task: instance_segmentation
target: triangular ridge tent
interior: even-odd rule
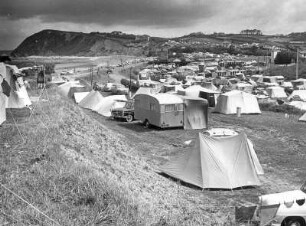
[[[306,111],[306,102],[302,101],[292,101],[288,103],[287,104],[303,111]]]
[[[270,97],[271,98],[287,98],[287,96],[284,90],[284,88],[277,86],[274,86],[266,88],[266,90],[268,94]]]
[[[0,73],[2,76],[4,78],[11,88],[10,92],[9,97],[5,96],[5,104],[6,108],[23,108],[28,106],[32,104],[27,92],[25,85],[23,81],[23,77],[19,77],[15,76],[19,73],[20,73],[17,67],[13,65],[7,65],[3,63],[0,63]]]
[[[94,111],[98,112],[97,113],[107,117],[110,117],[111,115],[111,110],[114,109],[118,108],[122,108],[125,106],[127,99],[125,95],[111,95],[113,96],[108,96],[103,98],[95,107],[93,110]]]
[[[289,101],[306,101],[306,90],[294,90],[290,96],[288,98]]]
[[[74,96],[74,93],[81,92],[89,92],[93,89],[89,86],[85,86],[81,85],[82,86],[72,86],[69,91],[68,93],[68,97],[71,98],[75,97]]]
[[[58,86],[57,89],[58,87],[58,92],[63,95],[67,97],[69,96],[69,92],[72,87],[84,88],[85,87],[78,82],[80,81],[74,82],[69,82],[71,81],[67,82]]]
[[[208,128],[208,101],[201,98],[193,98],[180,96],[184,101],[184,129],[203,129]]]
[[[93,110],[103,99],[104,98],[100,92],[92,90],[79,104],[81,107]]]
[[[193,149],[179,158],[175,160],[170,161],[160,168],[161,172],[185,182],[195,185],[202,188],[231,189],[247,186],[260,186],[258,175],[256,164],[260,164],[255,162],[251,152],[250,147],[245,134],[240,134],[235,136],[221,137],[212,137],[199,133],[199,137]]]
[[[75,92],[74,95],[75,102],[78,104],[91,92]]]
[[[216,106],[213,112],[217,112],[225,114],[235,114],[237,111],[238,106],[241,110],[241,114],[260,114],[261,112],[258,103],[257,99],[254,95],[240,91],[236,90],[235,90],[222,94],[218,97],[218,101]]]
[[[299,119],[298,121],[301,121],[306,122],[306,113],[304,113]]]

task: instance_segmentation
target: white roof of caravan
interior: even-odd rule
[[[182,98],[179,97],[175,95],[166,93],[159,93],[155,95],[151,95],[154,97],[155,97],[160,104],[176,104],[183,103],[183,102]]]

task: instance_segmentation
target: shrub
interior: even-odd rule
[[[279,105],[275,103],[259,103],[260,108],[262,111],[266,111],[279,112],[284,113],[297,115],[301,115],[303,112],[301,110],[290,105],[285,104]]]

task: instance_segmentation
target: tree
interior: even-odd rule
[[[282,52],[278,52],[274,60],[274,63],[277,64],[290,64],[294,58],[295,58],[293,53],[288,51],[280,51]]]

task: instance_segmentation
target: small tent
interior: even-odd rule
[[[270,97],[271,98],[287,98],[287,96],[284,90],[285,89],[279,86],[271,86],[273,87],[268,87],[266,90],[268,94]]]
[[[100,92],[92,90],[79,104],[81,107],[93,110],[103,99],[104,98],[101,94]]]
[[[122,108],[125,106],[127,99],[125,95],[112,95],[110,96],[104,97],[92,110],[97,112],[97,113],[107,117],[110,117],[111,115],[111,110],[114,109],[118,108]]]
[[[75,92],[74,95],[75,102],[78,104],[91,92]]]
[[[212,137],[199,133],[198,139],[194,148],[177,159],[168,162],[160,168],[161,172],[183,181],[197,186],[203,188],[232,189],[247,186],[256,186],[260,185],[257,169],[261,168],[259,161],[251,152],[251,147],[250,147],[245,134],[240,134],[235,136],[221,137]],[[256,167],[257,163],[260,166]]]
[[[306,122],[306,113],[304,113],[299,119],[299,121],[301,121]]]
[[[218,97],[218,101],[214,111],[217,112],[225,114],[235,114],[237,111],[238,106],[241,110],[241,114],[260,114],[261,112],[259,107],[258,102],[255,96],[251,94],[240,91],[234,90],[229,92],[222,94]]]

